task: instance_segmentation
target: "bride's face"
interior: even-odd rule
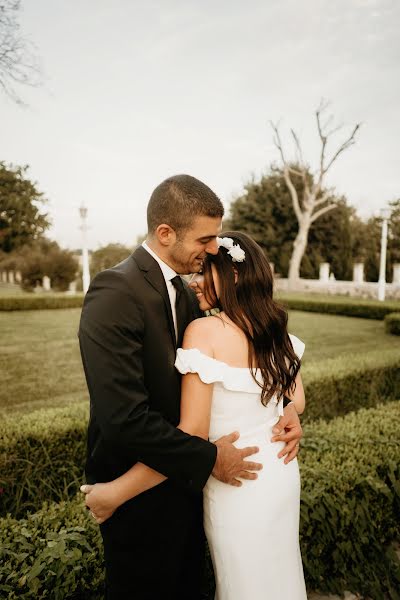
[[[205,311],[215,307],[209,302],[204,294],[204,289],[205,285],[203,273],[195,273],[189,283],[189,285],[193,290],[196,294],[200,309],[203,311]],[[220,291],[219,278],[217,271],[214,265],[211,265],[212,277],[216,293],[218,299]]]

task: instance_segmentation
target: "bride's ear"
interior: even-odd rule
[[[237,284],[238,278],[238,273],[237,269],[233,268],[234,274],[234,283]]]

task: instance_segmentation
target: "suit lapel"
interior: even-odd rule
[[[168,320],[170,333],[175,347],[176,347],[176,339],[172,313],[170,300],[167,289],[165,279],[158,263],[142,246],[139,246],[132,255],[133,258],[142,272],[144,273],[144,277],[148,282],[163,298]]]

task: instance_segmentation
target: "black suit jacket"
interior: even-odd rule
[[[143,247],[139,247],[132,255],[120,264],[97,275],[92,282],[84,301],[79,330],[81,354],[90,396],[90,413],[86,475],[89,483],[111,480],[120,475],[138,461],[142,462],[163,474],[179,485],[199,492],[204,486],[216,461],[216,447],[209,442],[176,429],[180,416],[180,375],[175,368],[176,341],[170,302],[164,278],[158,263]],[[185,285],[187,324],[197,316],[192,292]]]

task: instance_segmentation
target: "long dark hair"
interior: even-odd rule
[[[286,310],[273,299],[273,275],[268,261],[262,249],[252,238],[241,232],[228,231],[221,234],[221,238],[230,238],[244,250],[246,259],[242,262],[233,262],[228,250],[221,246],[217,255],[208,254],[203,265],[205,298],[212,306],[220,308],[244,333],[248,341],[248,361],[253,377],[256,381],[256,368],[260,369],[263,381],[261,399],[264,406],[276,393],[279,398],[295,389],[295,379],[300,367],[300,360],[294,352],[287,330],[288,316]],[[216,268],[219,278],[220,295],[218,299],[214,285],[211,268],[212,264]],[[235,284],[235,270],[237,274],[237,281]]]

